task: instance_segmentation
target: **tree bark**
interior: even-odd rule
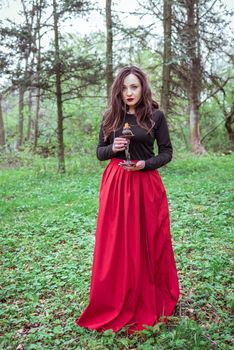
[[[233,104],[229,113],[227,114],[225,122],[225,127],[227,131],[228,139],[228,140],[230,143],[234,143],[234,130],[232,128],[232,124],[234,121],[234,104]]]
[[[64,150],[63,127],[63,119],[62,98],[61,75],[60,49],[59,44],[58,18],[57,7],[57,5],[56,0],[53,0],[53,7],[54,29],[55,51],[55,66],[56,84],[56,88],[57,110],[57,130],[58,152],[58,171],[62,173],[66,172],[65,171],[65,161]]]
[[[37,89],[36,102],[36,108],[34,124],[34,136],[33,151],[35,152],[37,147],[39,134],[39,125],[40,107],[40,88]]]
[[[17,148],[19,148],[23,143],[23,138],[24,120],[24,88],[21,84],[19,87],[19,116],[18,131],[18,135]]]
[[[31,132],[32,118],[32,88],[29,88],[28,103],[29,112],[28,114],[28,118],[27,135],[27,141],[30,141],[31,136]]]
[[[171,69],[172,52],[171,45],[172,23],[171,24],[172,18],[172,0],[164,0],[163,11],[163,18],[164,38],[163,61],[162,81],[161,100],[161,106],[165,113],[166,115],[169,110],[170,106],[170,89],[171,81],[170,77]]]
[[[108,98],[110,94],[110,90],[113,80],[113,40],[112,19],[112,12],[111,8],[112,4],[112,0],[106,0],[106,29],[107,33],[106,42],[106,80],[107,96]]]
[[[2,109],[2,96],[0,93],[0,146],[4,147],[5,145],[5,132],[4,123]]]
[[[37,85],[36,104],[36,108],[34,124],[34,134],[33,151],[35,152],[37,147],[39,134],[39,125],[40,105],[40,95],[41,91],[40,86],[41,81],[40,77],[41,65],[41,34],[40,30],[41,24],[42,1],[40,0],[39,0],[38,4],[37,21],[37,30],[35,34],[35,40],[37,48],[37,52],[36,77]]]
[[[203,154],[207,153],[205,149],[201,143],[200,130],[200,113],[199,109],[200,103],[200,96],[202,87],[201,78],[201,60],[199,46],[199,28],[198,16],[196,12],[198,9],[199,4],[199,0],[186,0],[187,8],[187,21],[188,39],[187,46],[188,44],[189,67],[189,71],[190,81],[188,94],[189,100],[189,106],[190,128],[190,133],[192,148],[192,152],[199,154]]]

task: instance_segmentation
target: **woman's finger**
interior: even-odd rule
[[[116,152],[120,151],[125,150],[126,147],[129,142],[129,140],[125,138],[118,137],[114,139],[113,146],[112,148],[114,152]]]

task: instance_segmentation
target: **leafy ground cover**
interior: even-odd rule
[[[188,157],[174,160],[166,167],[159,170],[166,189],[170,208],[171,231],[180,284],[181,296],[174,314],[167,325],[161,323],[133,335],[127,335],[125,328],[115,334],[108,330],[102,334],[76,326],[75,321],[88,302],[90,280],[95,233],[95,226],[98,207],[98,193],[103,167],[97,166],[86,171],[73,170],[62,176],[54,173],[52,168],[34,165],[29,168],[3,169],[0,176],[1,206],[0,218],[1,232],[1,272],[0,349],[60,349],[101,349],[119,350],[130,349],[148,350],[193,349],[230,349],[232,344],[231,331],[233,327],[231,323],[231,312],[233,308],[232,279],[232,262],[231,247],[233,243],[233,175],[234,155],[218,156]]]

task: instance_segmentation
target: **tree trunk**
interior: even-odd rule
[[[33,151],[35,152],[37,147],[39,134],[39,124],[40,106],[40,88],[37,89],[36,104],[36,110],[34,124],[34,136]]]
[[[36,98],[36,108],[34,124],[34,134],[33,151],[35,152],[37,147],[39,134],[39,125],[40,105],[40,92],[41,94],[40,85],[41,81],[40,77],[41,65],[41,34],[40,30],[41,24],[42,1],[40,0],[39,0],[38,4],[37,21],[37,30],[35,34],[35,45],[37,48],[37,54],[36,61],[37,59],[36,70],[37,91]]]
[[[234,130],[232,128],[232,124],[234,121],[234,104],[233,104],[229,113],[227,114],[225,122],[225,127],[227,131],[228,136],[228,140],[230,143],[234,143]]]
[[[108,98],[110,94],[110,90],[113,80],[113,40],[112,21],[112,11],[111,13],[112,0],[106,0],[106,29],[107,33],[106,46],[106,82],[107,92],[107,96]]]
[[[65,163],[64,150],[63,127],[63,118],[62,99],[61,76],[61,72],[60,65],[61,67],[60,58],[59,38],[58,25],[58,20],[57,5],[56,0],[53,0],[53,6],[54,28],[55,51],[55,60],[56,88],[57,110],[57,130],[58,152],[58,168],[59,172],[64,173],[65,171]]]
[[[3,147],[5,146],[5,132],[4,123],[2,109],[2,96],[0,93],[0,146]]]
[[[166,115],[169,110],[170,104],[170,87],[171,83],[170,79],[171,65],[172,56],[171,41],[171,36],[172,30],[171,26],[172,16],[172,0],[164,0],[163,15],[164,38],[163,62],[162,82],[161,99],[161,106],[165,113]]]
[[[19,116],[18,131],[18,135],[17,148],[19,148],[23,143],[23,138],[24,120],[24,88],[25,87],[21,86],[19,88]]]
[[[28,104],[29,111],[28,115],[28,119],[27,134],[27,141],[30,141],[31,136],[31,132],[32,118],[32,88],[29,89]]]
[[[199,46],[199,33],[198,26],[199,26],[197,12],[199,4],[197,0],[193,0],[186,1],[187,7],[187,21],[188,39],[187,46],[188,44],[189,66],[189,71],[190,81],[188,94],[189,100],[189,106],[190,128],[190,134],[192,147],[192,151],[197,154],[203,154],[207,153],[201,142],[199,123],[200,119],[200,113],[199,109],[200,103],[201,85],[201,62]]]

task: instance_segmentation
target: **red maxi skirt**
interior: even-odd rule
[[[126,325],[130,333],[144,329],[144,325],[152,326],[160,320],[164,320],[173,313],[179,297],[179,288],[177,272],[170,234],[170,224],[168,204],[165,188],[157,170],[128,172],[119,166],[120,159],[113,158],[104,171],[100,188],[99,209],[96,231],[89,302],[87,307],[76,321],[79,326],[102,332],[108,329],[116,332]]]

